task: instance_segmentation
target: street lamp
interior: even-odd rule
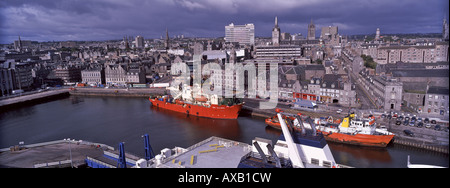
[[[71,140],[69,139],[71,138],[66,138],[68,139],[64,139],[64,141],[68,141],[69,143],[69,150],[70,156],[71,168],[73,168],[72,156],[71,151],[71,142],[74,141],[75,141],[75,139]]]

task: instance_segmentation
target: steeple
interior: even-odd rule
[[[308,24],[308,28],[307,39],[310,40],[315,40],[315,26],[313,22],[313,20],[311,17],[311,21],[309,25]]]
[[[166,27],[166,35],[165,44],[165,48],[166,50],[169,49],[169,37],[168,30]]]
[[[275,20],[275,27],[278,28],[278,20],[276,15]]]
[[[281,37],[281,33],[280,29],[278,25],[278,20],[276,16],[275,18],[275,26],[272,31],[272,44],[275,46],[279,46],[281,38],[279,37]]]
[[[21,39],[19,34],[18,37],[18,48],[19,52],[22,52],[22,44]]]
[[[168,28],[166,28],[166,40],[170,39],[169,38],[168,32]]]

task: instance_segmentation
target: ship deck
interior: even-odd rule
[[[247,144],[216,137],[211,137],[186,149],[187,151],[181,154],[167,158],[158,168],[236,168],[243,157],[247,155],[251,152],[251,146]]]

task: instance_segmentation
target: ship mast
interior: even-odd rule
[[[288,146],[288,155],[294,167],[304,168],[304,166],[300,156],[299,149],[296,144],[295,144],[288,128],[281,114],[281,110],[277,109],[277,114],[282,130],[284,136]]]

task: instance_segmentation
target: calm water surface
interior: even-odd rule
[[[142,135],[149,134],[153,150],[157,153],[164,148],[172,148],[176,146],[188,147],[212,136],[216,136],[250,144],[252,139],[259,137],[270,139],[275,143],[281,132],[265,126],[263,119],[255,119],[248,117],[240,117],[236,120],[216,120],[189,116],[151,107],[150,102],[145,98],[83,97],[71,96],[66,98],[40,104],[9,110],[5,112],[0,112],[0,148],[6,148],[23,141],[27,144],[57,140],[65,138],[71,138],[103,143],[117,148],[119,142],[125,142],[125,150],[139,156],[144,156],[143,140]],[[376,149],[329,143],[335,159],[337,163],[357,167],[406,167],[407,155],[411,155],[411,162],[444,166],[449,167],[448,155],[391,144],[386,149]]]

